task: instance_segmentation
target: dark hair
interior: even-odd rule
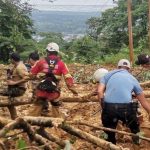
[[[149,64],[150,62],[150,56],[149,56],[146,54],[141,54],[136,57],[138,58],[137,61],[135,63],[138,65]]]
[[[34,61],[39,60],[39,56],[38,52],[33,52],[29,54],[29,60],[30,58],[34,60]]]
[[[10,58],[17,62],[21,61],[20,60],[20,55],[17,53],[14,52],[10,54]]]

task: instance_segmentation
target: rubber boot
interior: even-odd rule
[[[11,119],[13,119],[13,120],[17,118],[18,117],[17,114],[16,108],[13,106],[8,106],[8,109],[10,113]]]
[[[44,102],[43,100],[43,105],[41,113],[42,116],[49,116],[49,105],[47,100],[45,100]]]

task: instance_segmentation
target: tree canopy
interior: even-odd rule
[[[112,53],[116,53],[120,51],[124,46],[128,46],[128,30],[127,1],[125,0],[118,0],[117,5],[116,7],[104,11],[100,17],[94,17],[90,18],[87,22],[89,28],[88,30],[88,34],[93,38],[98,41],[103,45],[104,45],[103,49],[106,54],[112,52]],[[141,43],[141,39],[143,42],[143,38],[144,39],[146,43],[147,38],[148,30],[148,1],[146,0],[133,0],[132,3],[132,16],[133,28],[134,48],[135,48],[139,47]],[[144,49],[147,46],[144,42]]]
[[[31,44],[32,35],[34,32],[33,27],[33,23],[30,17],[31,10],[32,10],[29,4],[27,3],[21,3],[21,0],[12,0],[14,1],[8,0],[0,0],[0,56],[3,61],[6,61],[8,58],[8,53],[9,55],[10,51],[15,50],[20,52],[25,50],[27,46]]]

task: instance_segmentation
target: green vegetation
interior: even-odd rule
[[[12,51],[16,51],[21,52],[25,51],[27,49],[31,49],[33,46],[34,48],[34,42],[32,39],[32,34],[34,33],[32,21],[29,16],[30,16],[31,9],[27,3],[21,4],[21,0],[12,0],[14,1],[8,0],[0,0],[0,59],[4,61],[5,62],[7,62],[9,57],[9,53]]]
[[[63,13],[59,15],[55,12],[51,13],[51,18],[53,19],[48,19],[48,12],[37,16],[33,10],[32,16],[36,16],[36,20],[45,19],[41,22],[47,32],[49,29],[54,32],[48,32],[36,33],[33,27],[33,22],[31,19],[31,15],[32,9],[28,3],[21,4],[21,0],[16,0],[12,1],[8,0],[0,0],[0,38],[0,59],[5,62],[8,60],[9,54],[12,50],[21,53],[22,57],[26,58],[31,51],[38,50],[42,56],[44,54],[46,45],[52,41],[58,43],[62,52],[62,58],[69,63],[75,63],[73,62],[84,63],[115,63],[121,58],[129,58],[128,41],[128,33],[127,4],[126,0],[118,0],[118,6],[107,10],[105,12],[101,13],[96,17],[88,18],[86,26],[88,27],[85,36],[77,39],[74,39],[68,42],[63,39],[63,35],[62,31],[57,28],[60,28],[56,25],[52,28],[46,23],[51,21],[51,24],[61,24],[62,28],[65,32],[80,33],[85,33],[85,30],[81,29],[75,29],[77,24],[80,26],[85,18],[87,19],[87,15],[84,13],[80,13],[75,17],[70,13],[67,14]],[[133,0],[132,11],[133,9],[133,31],[134,43],[135,55],[141,52],[148,52],[148,4],[147,0]],[[38,41],[32,39],[33,35],[42,38]],[[65,19],[69,16],[69,22]],[[61,17],[63,21],[60,20]],[[76,20],[80,20],[79,22]]]

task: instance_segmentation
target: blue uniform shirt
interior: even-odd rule
[[[111,71],[105,75],[105,76],[101,78],[100,83],[104,84],[106,87],[105,95],[104,97],[104,101],[108,103],[130,103],[132,99],[132,92],[133,92],[137,95],[141,93],[142,93],[142,89],[139,84],[139,83],[136,78],[131,75],[127,70],[123,69],[117,69],[113,71]]]

